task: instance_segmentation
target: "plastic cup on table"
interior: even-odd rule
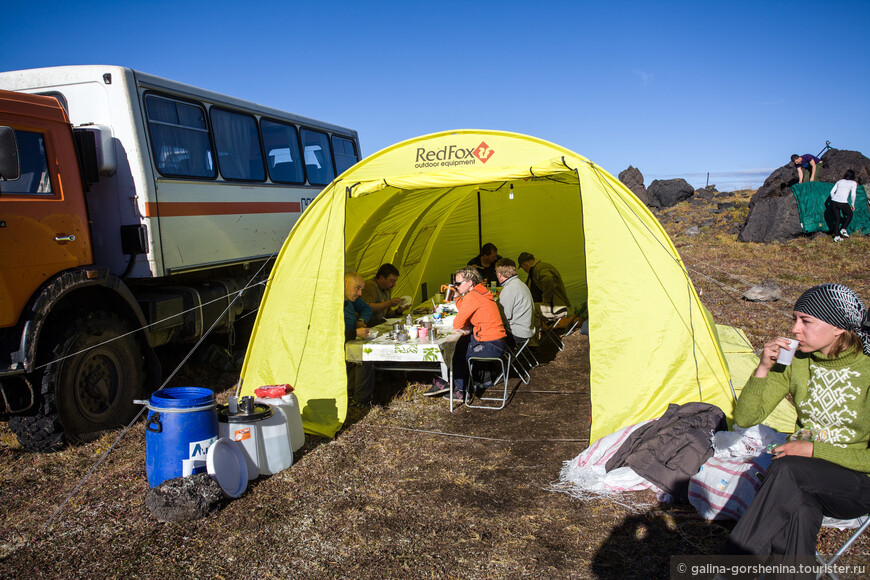
[[[781,337],[779,337],[789,341],[790,345],[789,349],[781,348],[776,362],[786,366],[790,365],[796,353],[799,342],[798,340]]]

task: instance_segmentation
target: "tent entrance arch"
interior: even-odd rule
[[[329,185],[307,209],[287,238],[277,260],[259,312],[242,371],[243,395],[264,384],[289,383],[295,386],[303,411],[303,421],[307,431],[331,437],[342,426],[347,408],[342,309],[344,271],[351,268],[370,276],[383,261],[395,264],[402,274],[393,293],[422,299],[422,284],[426,284],[430,294],[479,251],[480,241],[496,243],[501,255],[514,258],[524,250],[556,266],[562,274],[573,306],[587,303],[589,314],[589,345],[593,440],[627,424],[662,415],[668,404],[702,400],[718,405],[730,415],[732,401],[729,374],[712,322],[697,296],[676,249],[647,207],[614,177],[584,157],[544,140],[506,132],[464,130],[439,133],[402,142],[362,160]]]

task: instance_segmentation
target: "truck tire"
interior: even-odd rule
[[[139,343],[134,335],[127,335],[130,329],[116,314],[100,311],[92,311],[75,317],[53,334],[44,350],[50,361],[42,372],[42,399],[30,415],[10,417],[10,427],[24,448],[31,451],[50,451],[62,448],[65,442],[75,443],[93,440],[103,431],[126,425],[135,415],[138,410],[133,404],[133,400],[143,394],[145,382],[144,357]]]

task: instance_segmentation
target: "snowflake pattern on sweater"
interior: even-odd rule
[[[845,447],[844,443],[855,440],[856,432],[850,425],[857,417],[857,413],[850,408],[850,401],[854,401],[861,395],[862,389],[851,380],[861,375],[849,368],[839,368],[829,369],[816,365],[811,362],[809,366],[810,376],[807,392],[807,398],[799,402],[798,406],[805,426],[821,430],[825,435],[827,443],[840,447]]]

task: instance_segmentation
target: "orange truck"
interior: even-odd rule
[[[125,425],[138,411],[133,403],[160,385],[162,373],[154,348],[162,345],[198,341],[210,328],[229,334],[236,319],[257,308],[262,291],[249,288],[253,273],[265,271],[300,214],[323,187],[360,158],[357,132],[122,67],[109,66],[72,66],[0,73],[0,394],[12,430],[25,450],[56,450],[68,442],[88,441],[104,430]]]

